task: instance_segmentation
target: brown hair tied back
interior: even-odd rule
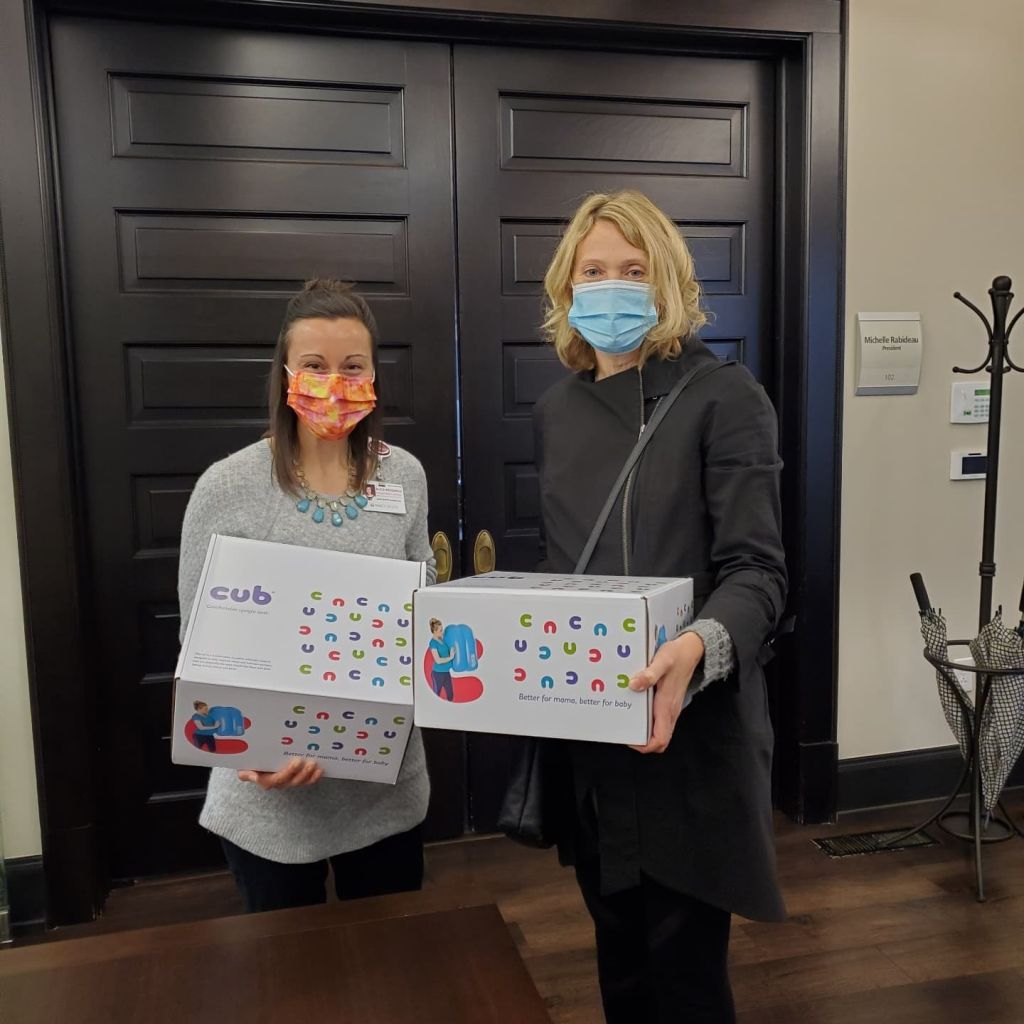
[[[380,440],[380,378],[378,372],[378,330],[375,318],[366,301],[350,284],[330,279],[318,278],[307,281],[302,290],[289,299],[277,341],[269,381],[269,424],[266,436],[272,440],[273,471],[280,488],[287,493],[299,494],[299,486],[295,466],[298,450],[297,417],[287,403],[286,370],[290,329],[298,321],[304,319],[354,319],[363,324],[371,338],[373,372],[376,376],[377,406],[370,414],[359,422],[348,439],[356,489],[361,490],[377,474],[378,460],[375,441]]]

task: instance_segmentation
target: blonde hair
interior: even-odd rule
[[[563,364],[573,371],[593,369],[596,365],[593,349],[567,321],[572,301],[573,270],[579,245],[598,220],[603,219],[614,224],[630,244],[644,252],[648,260],[648,280],[652,287],[658,322],[647,335],[640,349],[641,364],[653,357],[663,359],[677,356],[686,338],[693,336],[708,320],[701,306],[701,288],[696,278],[692,256],[676,225],[646,196],[636,191],[625,190],[610,194],[594,194],[584,200],[568,225],[545,275],[544,284],[548,299],[547,315],[543,328]]]

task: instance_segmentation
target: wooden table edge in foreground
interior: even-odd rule
[[[323,905],[301,907],[256,914],[245,914],[122,931],[80,938],[54,939],[44,943],[21,947],[16,946],[0,951],[0,978],[32,972],[160,952],[183,947],[251,939],[291,932],[299,934],[331,927],[494,905],[493,899],[470,887],[448,886],[350,901],[333,901]]]
[[[459,1024],[550,1023],[550,1017],[495,903],[471,890],[443,888],[414,893],[179,924],[46,943],[0,953],[0,1002],[23,1024],[44,1024],[56,1019],[93,1024],[133,1024],[143,1007],[154,1024],[222,1019],[223,1005],[190,996],[197,977],[226,970],[235,979],[230,1004],[254,1024],[279,1020],[291,1013],[325,1019],[376,1019],[382,1024]]]

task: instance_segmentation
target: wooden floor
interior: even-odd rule
[[[778,820],[780,874],[792,918],[782,926],[736,922],[732,947],[732,974],[741,1024],[934,1024],[1017,1024],[1024,1021],[1024,840],[987,848],[988,903],[980,906],[974,899],[966,847],[941,835],[942,845],[918,850],[830,860],[811,843],[812,838],[916,823],[919,808],[845,817],[839,826],[800,828]],[[430,847],[427,885],[470,884],[493,895],[557,1024],[591,1024],[601,1021],[596,987],[592,931],[570,872],[559,867],[553,853],[525,850],[502,839],[481,839]],[[96,923],[51,933],[46,940],[238,913],[240,907],[230,879],[221,874],[150,882],[112,892],[104,917]],[[1009,801],[1019,820],[1024,819],[1024,795]]]

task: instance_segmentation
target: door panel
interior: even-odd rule
[[[771,381],[773,253],[774,80],[771,65],[755,61],[457,47],[454,62],[463,438],[464,536],[469,545],[483,528],[495,535],[498,568],[528,570],[536,564],[539,509],[530,417],[534,401],[565,372],[537,330],[543,318],[543,276],[565,222],[586,193],[633,187],[644,192],[675,220],[689,240],[714,318],[701,335],[720,355],[741,358],[765,384]],[[478,831],[492,830],[504,786],[510,741],[476,735],[469,737],[471,822]]]
[[[368,297],[381,327],[386,436],[423,460],[431,487],[431,526],[457,536],[453,232],[449,49],[440,45],[339,40],[335,38],[59,19],[52,26],[57,129],[83,500],[82,509],[92,568],[93,675],[101,718],[112,873],[121,876],[195,867],[218,855],[211,840],[195,823],[206,776],[200,771],[170,765],[167,729],[179,623],[176,597],[177,547],[182,515],[194,480],[210,463],[257,439],[264,429],[266,373],[287,297],[309,276],[351,279]],[[433,770],[451,783],[437,789],[430,821],[433,835],[459,834],[464,817],[462,738],[437,733],[428,739]]]

